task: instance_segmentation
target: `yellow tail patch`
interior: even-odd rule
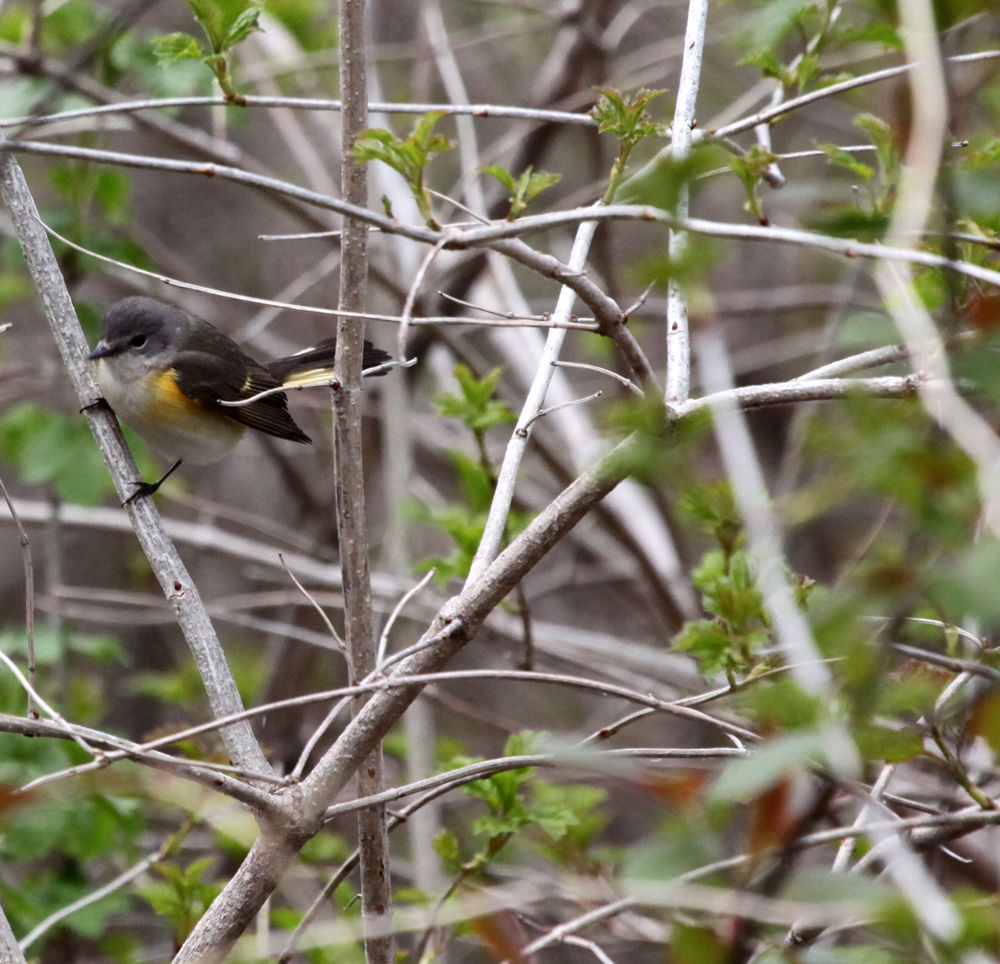
[[[312,369],[302,372],[294,373],[283,381],[283,386],[289,388],[306,387],[326,384],[332,379],[333,373],[333,367],[318,369]]]

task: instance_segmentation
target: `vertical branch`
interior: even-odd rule
[[[218,639],[198,591],[165,530],[153,500],[144,497],[127,507],[139,543],[174,613],[196,663],[215,717],[230,716],[243,710],[243,704]],[[14,229],[63,360],[81,405],[88,406],[101,396],[84,360],[89,350],[54,253],[41,223],[23,173],[12,153],[2,149],[3,137],[0,133],[0,196],[10,213]],[[121,498],[131,494],[131,485],[139,475],[115,419],[108,408],[87,408],[87,419]],[[233,764],[250,772],[270,772],[269,765],[246,720],[225,727],[220,733]]]
[[[951,379],[945,348],[931,316],[913,285],[912,270],[906,263],[879,262],[875,275],[885,302],[910,354],[914,371],[924,371],[929,377],[920,382],[919,394],[929,414],[947,431],[976,464],[984,522],[996,536],[1000,536],[1000,484],[996,481],[1000,464],[1000,445],[991,426],[960,396]],[[908,247],[922,234],[930,211],[947,128],[948,99],[931,0],[900,0],[898,7],[906,55],[909,63],[910,102],[913,116],[903,175],[898,190],[898,202],[888,229],[886,245]]]
[[[364,495],[361,430],[363,321],[342,316],[338,321],[334,392],[334,448],[339,542],[345,595],[345,628],[353,681],[365,678],[375,666],[375,649]],[[359,134],[367,127],[367,89],[364,52],[365,36],[365,0],[339,0],[340,81],[342,105],[341,175],[342,195],[350,203],[366,207],[368,200],[367,169],[349,155]],[[359,841],[363,916],[368,964],[390,964],[394,959],[391,888],[384,807],[373,807],[359,813]],[[348,220],[344,222],[339,308],[358,313],[365,310],[368,263],[368,229],[358,221]],[[358,771],[358,793],[364,797],[382,790],[382,755],[380,746],[369,755]],[[366,701],[358,697],[353,710],[357,713]]]
[[[38,718],[33,692],[36,684],[36,676],[34,627],[35,605],[34,572],[30,543],[26,532],[15,509],[13,502],[3,481],[0,478],[0,493],[7,505],[17,531],[22,554],[25,586],[25,617],[28,670],[28,680],[31,687],[28,692],[26,714],[30,718]]]
[[[678,161],[690,153],[692,131],[695,118],[695,105],[699,88],[707,17],[708,0],[690,0],[677,98],[671,132],[671,156]],[[687,401],[690,389],[690,345],[688,307],[677,280],[670,279],[667,297],[667,351],[666,400],[670,406]],[[682,256],[687,244],[687,232],[670,230],[669,239],[669,256],[673,264]],[[689,187],[685,183],[679,191],[676,212],[678,217],[687,219],[689,212]]]

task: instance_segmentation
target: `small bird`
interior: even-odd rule
[[[244,353],[234,341],[212,325],[174,307],[147,297],[135,296],[116,302],[104,316],[98,343],[87,358],[97,362],[97,379],[102,395],[121,420],[145,439],[160,455],[176,460],[156,483],[140,482],[125,504],[154,493],[183,461],[205,465],[219,460],[235,447],[248,427],[279,438],[308,444],[312,442],[288,413],[286,394],[279,391],[239,407],[227,407],[219,403],[244,400],[271,389],[323,384],[331,378],[336,341],[333,337],[291,356],[262,365]],[[391,356],[365,340],[362,365],[366,369],[385,364]]]

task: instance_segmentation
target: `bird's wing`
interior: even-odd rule
[[[174,361],[177,386],[184,394],[212,412],[222,415],[258,431],[280,438],[306,443],[312,441],[297,425],[288,411],[286,394],[279,392],[239,407],[221,406],[219,401],[241,401],[269,389],[281,387],[281,383],[266,370],[232,345],[233,350],[210,354],[203,352],[181,352]]]

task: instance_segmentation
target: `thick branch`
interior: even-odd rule
[[[337,521],[345,598],[344,617],[352,680],[361,680],[374,670],[376,656],[363,477],[361,419],[364,320],[345,316],[339,319],[335,376],[340,385],[334,390],[334,444]],[[365,57],[365,0],[339,0],[340,89],[342,94],[341,179],[342,195],[347,202],[364,209],[368,202],[368,169],[349,155],[358,137],[368,126]],[[362,906],[367,964],[390,964],[395,957],[392,929],[392,896],[385,808],[379,804],[358,813]],[[351,312],[365,311],[368,268],[368,226],[354,218],[346,220],[343,229],[339,308]],[[358,773],[359,795],[377,794],[383,787],[382,746],[374,744]],[[357,696],[354,701],[355,714],[363,707],[367,697]]]

